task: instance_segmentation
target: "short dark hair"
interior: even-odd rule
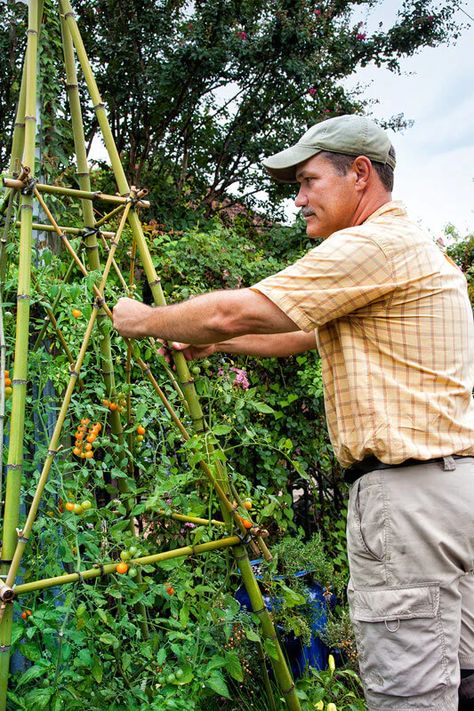
[[[345,175],[356,158],[350,155],[337,153],[326,151],[322,151],[318,154],[330,162],[333,166],[338,174]],[[389,165],[374,161],[371,162],[383,186],[388,192],[392,192],[394,183],[394,169]],[[390,146],[389,155],[395,159],[395,150],[393,146]]]

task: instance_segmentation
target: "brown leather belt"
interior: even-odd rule
[[[352,484],[363,475],[372,471],[378,470],[405,467],[433,463],[443,463],[444,459],[443,457],[434,458],[426,460],[409,459],[397,464],[388,464],[381,461],[374,456],[368,456],[362,460],[353,464],[344,471],[344,479],[347,483]],[[454,459],[472,458],[472,456],[455,455],[449,455]]]

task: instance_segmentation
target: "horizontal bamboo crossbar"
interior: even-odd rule
[[[58,226],[62,233],[67,234],[78,235],[82,235],[88,231],[84,228],[76,228],[72,227]],[[38,231],[54,232],[56,231],[54,226],[50,224],[32,223],[32,229]],[[113,239],[115,236],[115,232],[105,231],[101,231],[101,234],[107,238]],[[16,223],[16,227],[20,227],[21,224],[18,220]]]
[[[36,183],[34,187],[40,192],[51,194],[56,194],[70,196],[79,199],[84,199],[94,201],[99,201],[117,204],[125,204],[130,201],[129,197],[117,195],[111,195],[100,192],[92,192],[59,186],[48,185],[40,183]],[[3,186],[19,190],[23,190],[27,187],[23,181],[13,179],[3,178]],[[138,207],[150,207],[149,201],[138,199],[135,204]]]
[[[23,584],[13,587],[15,597],[19,595],[42,589],[75,582],[79,582],[109,574],[114,573],[117,565],[121,561],[105,564],[97,564],[91,569]],[[225,538],[193,546],[187,546],[157,554],[132,559],[126,564],[140,566],[152,564],[156,564],[162,561],[182,557],[189,557],[214,550],[223,549],[241,544],[241,539],[237,536],[230,536]]]

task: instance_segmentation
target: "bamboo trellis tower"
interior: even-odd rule
[[[68,408],[92,335],[112,315],[105,294],[107,278],[112,267],[118,270],[113,255],[127,223],[157,306],[165,305],[164,295],[150,256],[137,209],[146,206],[146,191],[129,186],[114,141],[107,117],[69,0],[58,0],[67,88],[74,140],[78,190],[39,183],[35,177],[38,37],[44,20],[42,0],[28,0],[27,46],[13,137],[9,177],[4,179],[5,195],[0,211],[3,221],[3,239],[0,245],[0,268],[5,259],[5,244],[16,201],[20,212],[16,331],[12,383],[13,387],[9,444],[6,470],[1,562],[0,612],[0,711],[6,709],[14,599],[18,596],[30,591],[106,575],[115,570],[115,563],[95,565],[91,569],[25,584],[16,584],[20,563],[29,538],[35,533],[34,525],[40,502],[59,443]],[[72,362],[69,381],[32,502],[25,521],[20,520],[25,413],[28,373],[30,302],[32,290],[32,258],[33,232],[36,228],[55,232],[71,255],[72,263],[85,278],[91,269],[102,274],[93,288],[94,303],[80,351]],[[271,661],[278,685],[290,711],[301,711],[291,675],[250,563],[248,549],[270,557],[260,530],[255,526],[249,531],[244,528],[238,510],[232,502],[235,492],[223,465],[201,461],[200,465],[219,498],[223,521],[206,522],[225,529],[225,535],[212,542],[134,559],[133,563],[139,566],[178,556],[198,555],[209,550],[230,548],[238,565],[254,611],[260,620],[263,638],[272,640],[277,653]],[[116,181],[118,194],[112,195],[93,192],[91,188],[76,70],[76,57],[79,62]],[[174,353],[176,376],[186,409],[198,434],[205,430],[205,420],[187,364],[181,353]],[[59,226],[42,195],[66,195],[81,201],[83,229]],[[125,342],[185,440],[190,436],[134,344]],[[115,392],[110,340],[105,330],[100,342],[101,368],[107,392]],[[0,442],[3,442],[5,346],[0,308]],[[67,237],[69,233],[82,234],[88,257],[87,266],[74,250]],[[111,412],[111,430],[119,442],[123,436],[120,412]],[[112,210],[103,219],[95,220],[93,202],[111,205]],[[120,216],[119,226],[114,234],[101,232],[101,226],[113,216]],[[33,222],[34,202],[41,207],[48,223],[41,226]],[[98,245],[106,237],[110,238],[105,266],[100,263]],[[203,520],[174,513],[176,519],[198,522]],[[142,609],[142,631],[146,634],[146,615]],[[54,325],[54,305],[48,312],[50,323]],[[127,493],[126,482],[119,480],[120,492]]]

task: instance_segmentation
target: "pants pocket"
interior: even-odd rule
[[[370,474],[355,482],[350,492],[347,525],[347,546],[351,575],[356,587],[363,587],[386,583],[386,570],[388,526],[383,488],[379,475]]]
[[[398,697],[411,697],[442,689],[447,683],[447,675],[444,638],[439,615],[439,585],[435,583],[425,583],[419,586],[365,590],[355,589],[350,585],[348,591],[351,616],[356,637],[361,676],[368,691]]]

